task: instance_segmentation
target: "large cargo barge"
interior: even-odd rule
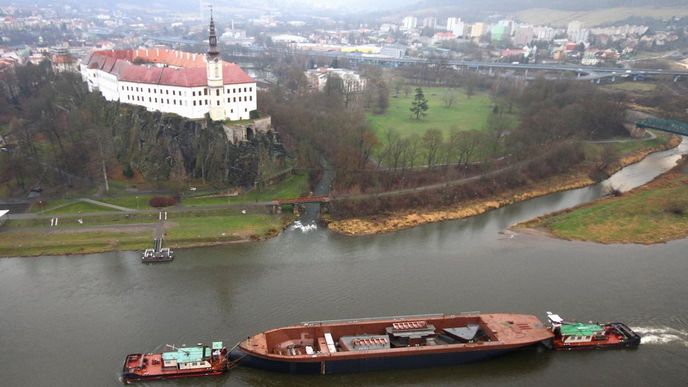
[[[452,365],[478,361],[505,354],[518,349],[543,344],[549,347],[554,335],[537,317],[531,315],[466,313],[455,315],[424,315],[332,321],[307,322],[297,325],[269,330],[252,336],[241,342],[230,352],[229,359],[240,365],[280,372],[299,374],[328,374],[372,371],[390,369],[430,367]]]

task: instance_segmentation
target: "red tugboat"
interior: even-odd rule
[[[566,321],[558,315],[547,311],[547,313],[553,334],[554,332],[553,347],[556,350],[584,350],[607,349],[635,348],[641,343],[641,337],[626,325],[618,322],[610,323],[583,323]]]
[[[501,355],[523,348],[542,344],[551,345],[552,333],[537,317],[531,315],[466,313],[455,315],[423,315],[312,322],[269,330],[250,337],[242,342],[229,353],[230,360],[235,364],[275,371],[296,374],[329,374],[362,372],[380,370],[444,366],[478,361]]]
[[[181,378],[220,375],[227,371],[227,349],[222,342],[213,342],[211,346],[201,345],[190,347],[178,347],[170,346],[172,351],[159,353],[135,354],[128,354],[125,360],[122,371],[122,382],[129,385],[131,382]]]

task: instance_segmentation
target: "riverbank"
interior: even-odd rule
[[[238,195],[195,192],[193,196],[187,196],[174,206],[158,209],[151,207],[149,202],[153,194],[118,194],[94,198],[77,198],[34,201],[27,213],[16,213],[0,227],[0,257],[21,256],[87,254],[112,251],[140,250],[152,247],[154,238],[161,230],[164,234],[164,245],[173,249],[265,240],[276,236],[297,218],[289,211],[274,215],[269,208],[272,199],[297,197],[308,191],[308,175],[296,174],[270,186]],[[161,211],[166,212],[166,220],[161,220]]]
[[[112,251],[141,250],[152,247],[156,232],[156,228],[161,227],[164,231],[165,246],[173,249],[265,240],[276,236],[294,220],[295,216],[289,213],[277,215],[251,209],[246,213],[236,210],[224,209],[216,209],[211,211],[169,212],[168,220],[160,222],[156,214],[124,214],[112,213],[88,217],[71,216],[59,218],[58,226],[48,227],[50,219],[11,220],[6,223],[0,233],[0,257],[19,256],[62,255],[87,254]]]
[[[422,224],[461,219],[478,215],[507,205],[558,192],[585,187],[597,183],[590,176],[590,169],[584,165],[565,174],[551,177],[527,186],[499,193],[492,197],[458,203],[454,206],[432,209],[425,208],[400,211],[389,214],[365,217],[336,220],[329,221],[328,227],[330,230],[350,236],[357,236],[384,233],[414,227]],[[629,165],[639,162],[652,153],[673,148],[681,144],[681,138],[677,136],[672,136],[667,142],[660,144],[655,144],[639,149],[634,149],[620,156],[617,161],[608,165],[604,172],[610,175]]]
[[[529,233],[534,232],[562,239],[589,241],[607,244],[616,243],[655,244],[688,237],[688,157],[684,156],[676,167],[645,185],[618,196],[607,197],[570,209],[546,215],[514,226],[515,230]]]

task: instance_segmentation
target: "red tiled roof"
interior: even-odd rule
[[[196,54],[172,50],[156,48],[152,49],[122,50],[114,50],[96,51],[89,56],[86,61],[88,68],[102,70],[117,76],[120,81],[187,87],[197,87],[207,85],[207,73],[205,56],[201,54]],[[236,64],[223,61],[223,84],[251,83],[255,81]],[[132,63],[136,58],[140,58],[146,62],[164,64],[173,67],[159,67],[147,65],[137,65]]]

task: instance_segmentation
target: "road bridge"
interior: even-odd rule
[[[396,67],[412,65],[427,65],[452,67],[456,69],[464,69],[477,71],[484,70],[490,71],[502,69],[503,70],[523,71],[527,79],[529,72],[542,71],[547,72],[574,73],[578,80],[598,81],[605,78],[615,81],[617,77],[629,78],[635,80],[643,80],[649,77],[663,76],[672,78],[674,82],[688,78],[688,71],[682,70],[647,69],[629,69],[622,67],[597,67],[567,64],[541,64],[476,61],[416,58],[410,57],[393,58],[374,54],[367,54],[332,52],[325,52],[303,51],[304,55],[316,57],[328,57],[342,59],[358,64],[367,64],[391,67]]]
[[[330,202],[330,196],[309,196],[307,197],[302,197],[286,199],[276,199],[271,202],[272,210],[273,213],[280,213],[282,205],[293,205],[293,209],[294,213],[298,213],[298,206],[305,204],[318,204],[322,205]]]

